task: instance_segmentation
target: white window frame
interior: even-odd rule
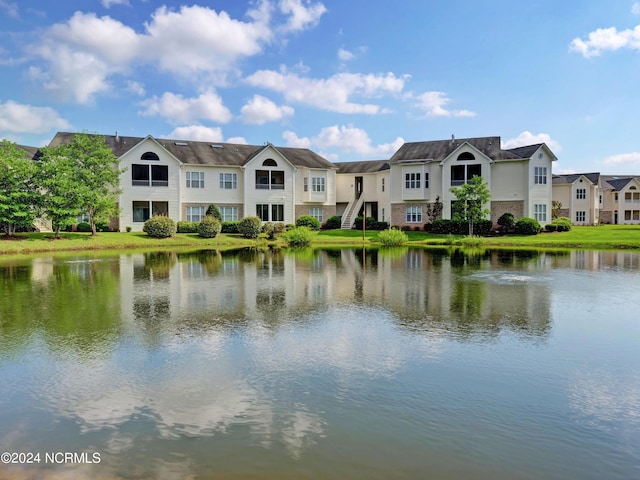
[[[186,171],[186,188],[204,188],[204,175],[205,175],[203,171]]]
[[[576,189],[576,199],[586,199],[586,189],[584,188],[580,188]]]
[[[220,179],[219,186],[220,184],[220,189],[237,189],[237,173],[220,173],[219,179]]]
[[[534,219],[540,222],[546,222],[547,220],[547,205],[545,204],[535,204],[534,207]]]
[[[234,206],[221,206],[219,208],[221,215],[222,221],[238,221],[238,207]]]
[[[586,211],[576,211],[576,222],[586,222]]]
[[[406,223],[422,223],[422,207],[418,205],[412,206],[406,206]]]
[[[534,184],[541,185],[546,185],[547,183],[547,167],[541,166],[538,166],[534,167]]]
[[[405,175],[405,189],[421,189],[421,176],[420,172],[406,172]]]
[[[186,206],[186,221],[193,222],[201,222],[205,215],[206,211],[204,206]]]
[[[324,193],[326,190],[326,178],[324,177],[311,177],[311,191],[315,193]]]
[[[324,223],[323,216],[323,208],[321,207],[310,207],[310,211],[309,215],[315,218],[321,222],[319,223]]]

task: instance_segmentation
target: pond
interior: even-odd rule
[[[115,256],[38,257],[26,260],[0,260],[0,447],[3,453],[0,478],[251,479],[625,479],[640,478],[640,254],[627,252],[449,251],[402,249],[384,250],[218,251],[137,253]]]

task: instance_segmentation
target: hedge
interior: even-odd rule
[[[166,216],[157,215],[150,218],[144,224],[143,231],[153,238],[167,238],[176,233],[176,225],[173,220]]]

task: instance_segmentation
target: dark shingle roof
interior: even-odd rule
[[[335,163],[335,165],[338,169],[337,174],[360,173],[374,173],[390,169],[390,165],[388,160],[374,160],[370,161],[362,161],[340,162]]]
[[[167,139],[153,139],[183,163],[188,164],[220,166],[243,166],[267,146],[256,146],[252,145]],[[282,147],[274,147],[290,162],[296,166],[302,166],[310,168],[336,168],[335,165],[309,149]],[[130,137],[115,135],[103,135],[106,143],[118,158],[145,139],[141,137]],[[58,132],[48,146],[55,146],[69,142],[76,133]]]
[[[597,172],[592,173],[566,174],[557,175],[553,175],[552,184],[570,184],[576,181],[579,177],[583,176],[587,178],[591,182],[596,185],[600,184],[599,183],[600,174],[601,173]]]
[[[27,157],[28,158],[32,160],[38,160],[42,155],[39,148],[38,147],[34,147],[21,145],[17,145],[18,148],[24,151]]]
[[[393,163],[398,162],[404,162],[414,160],[425,160],[442,161],[461,145],[467,143],[473,146],[485,155],[493,160],[520,159],[529,158],[532,153],[539,148],[541,144],[507,150],[501,149],[501,140],[499,136],[493,137],[466,138],[446,140],[405,143],[392,157],[390,161]]]
[[[615,176],[608,176],[603,179],[603,183],[606,188],[606,184],[609,184],[613,191],[618,191],[623,189],[628,183],[632,181],[633,178],[640,178],[635,176],[630,176],[622,178]]]

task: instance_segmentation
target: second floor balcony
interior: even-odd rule
[[[268,170],[256,170],[256,189],[261,190],[283,190],[285,187],[284,171]]]

